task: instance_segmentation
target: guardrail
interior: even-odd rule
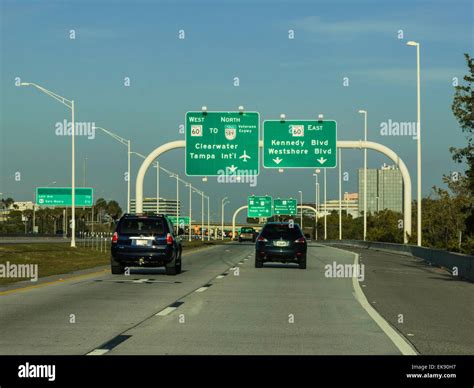
[[[474,282],[474,256],[437,249],[431,248],[421,247],[413,245],[355,240],[327,240],[317,242],[330,245],[335,244],[345,245],[394,253],[419,258],[427,262],[432,265],[446,269],[454,274],[456,270],[458,277]]]

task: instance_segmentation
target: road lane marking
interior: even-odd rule
[[[102,355],[110,351],[109,349],[96,349],[91,352],[86,354],[88,356],[95,356]]]
[[[178,308],[176,307],[166,307],[166,308],[162,310],[156,314],[154,315],[157,316],[164,316],[168,315],[172,312]]]
[[[130,335],[126,335],[120,334],[110,340],[96,349],[86,354],[87,355],[94,355],[96,356],[105,354],[119,345],[130,338],[132,336]]]
[[[200,293],[205,291],[210,287],[213,285],[209,283],[201,287],[196,290],[195,291],[195,292],[199,292]]]
[[[173,312],[175,310],[185,302],[179,301],[167,306],[167,307],[156,314],[154,315],[157,316],[166,316]]]
[[[40,288],[51,285],[63,283],[74,280],[90,277],[94,277],[99,276],[105,273],[111,271],[108,269],[104,269],[104,270],[96,272],[85,274],[75,276],[64,279],[63,278],[56,280],[42,283],[35,285],[23,287],[12,289],[13,290],[0,291],[0,296],[26,291],[33,289]]]
[[[217,279],[221,279],[225,277],[224,275],[220,275],[215,278]]]
[[[353,277],[352,282],[354,290],[354,295],[356,299],[369,315],[390,339],[403,355],[419,355],[408,341],[396,331],[392,327],[370,304],[367,299],[361,288],[357,277]],[[354,256],[354,266],[357,267],[359,259],[359,255],[350,251]]]

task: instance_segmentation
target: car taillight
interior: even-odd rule
[[[261,236],[260,235],[257,239],[257,241],[263,242],[267,242],[268,240],[265,238]]]
[[[112,243],[117,243],[118,241],[118,233],[116,232],[114,232],[112,239]]]
[[[298,243],[306,243],[306,241],[304,237],[301,237],[297,239],[293,242]]]
[[[166,243],[170,245],[173,244],[173,240],[174,241],[172,236],[169,232],[166,237]]]

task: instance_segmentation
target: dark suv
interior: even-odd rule
[[[285,222],[268,222],[262,229],[256,240],[255,267],[261,268],[264,262],[289,262],[298,263],[300,269],[306,269],[306,264],[307,242],[298,224]]]
[[[239,237],[238,240],[239,242],[246,241],[250,241],[255,242],[256,238],[256,233],[253,227],[242,227],[240,231]]]
[[[176,234],[172,223],[165,215],[147,215],[125,214],[118,222],[112,239],[111,248],[111,270],[112,274],[123,274],[126,267],[134,266],[151,267],[156,267],[165,266],[167,275],[175,275],[181,272],[181,258],[182,248],[180,239]]]

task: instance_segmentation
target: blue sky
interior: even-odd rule
[[[453,77],[463,78],[467,70],[463,53],[473,53],[473,11],[471,1],[361,1],[357,2],[233,1],[166,1],[21,1],[1,0],[1,43],[0,191],[19,200],[31,200],[36,187],[56,181],[58,186],[70,186],[70,138],[55,135],[55,124],[71,117],[65,107],[34,89],[15,87],[15,78],[38,84],[76,101],[76,121],[93,122],[131,140],[133,150],[146,154],[165,142],[185,138],[178,132],[186,111],[197,110],[204,104],[211,110],[233,110],[243,104],[247,110],[259,111],[262,119],[278,118],[281,112],[293,119],[315,119],[319,113],[338,122],[338,139],[357,140],[363,136],[363,119],[357,110],[366,109],[369,115],[369,139],[389,146],[405,161],[412,175],[412,185],[416,188],[416,141],[410,136],[380,136],[381,122],[416,122],[416,48],[406,46],[407,39],[421,42],[422,88],[423,194],[427,195],[433,185],[441,185],[442,174],[461,169],[453,163],[448,150],[450,146],[462,146],[465,140],[450,110],[453,94]],[[126,166],[126,148],[100,132],[94,139],[78,138],[76,147],[77,183],[82,184],[83,161],[87,157],[86,184],[95,188],[97,196],[117,199],[125,208],[126,186],[123,176]],[[250,193],[297,197],[301,188],[306,202],[314,199],[313,170],[287,170],[284,174],[262,169],[256,189],[243,184],[218,184],[213,177],[206,184],[194,177],[184,178],[211,195],[215,214],[221,197],[228,195],[234,208],[244,204]],[[343,183],[343,191],[357,191],[357,170],[363,163],[362,151],[343,151],[343,171],[349,172],[349,181]],[[184,175],[184,150],[176,150],[162,157],[162,166]],[[337,169],[328,172],[328,198],[337,197]],[[163,174],[161,195],[174,198],[175,182]],[[148,172],[144,194],[154,196],[154,172]],[[379,167],[387,159],[369,151],[369,167]],[[135,178],[140,160],[134,159],[132,173]],[[76,40],[69,39],[69,30],[75,30]],[[132,85],[124,87],[124,77],[129,77]],[[233,86],[234,77],[239,77],[240,87]],[[185,31],[185,39],[177,39],[181,29]],[[15,172],[21,172],[21,181],[15,181]],[[288,39],[289,29],[294,30],[294,39]],[[343,86],[344,76],[349,78],[349,86]],[[403,30],[404,38],[398,39],[398,30]]]

